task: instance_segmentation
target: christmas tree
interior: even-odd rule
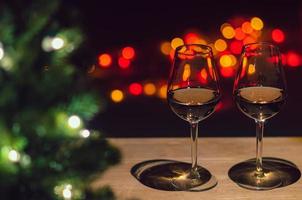
[[[98,191],[90,191],[88,182],[92,179],[89,175],[102,172],[109,166],[118,162],[119,158],[119,151],[111,146],[98,131],[90,130],[85,126],[100,109],[100,98],[90,88],[86,75],[86,68],[76,66],[72,59],[79,56],[84,39],[82,31],[69,21],[76,22],[77,13],[72,8],[67,11],[59,0],[45,1],[41,0],[27,1],[11,0],[0,5],[0,141],[0,199],[29,199],[33,200],[62,199],[112,199],[113,195],[109,188],[103,188]]]

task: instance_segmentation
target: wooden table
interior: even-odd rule
[[[254,157],[255,151],[255,138],[199,138],[199,164],[210,170],[213,175],[218,179],[218,185],[211,190],[199,192],[173,191],[164,191],[153,189],[143,185],[130,174],[130,169],[136,164],[143,161],[155,159],[169,159],[190,162],[190,143],[189,138],[133,138],[129,139],[110,139],[111,143],[116,146],[121,150],[123,158],[120,164],[110,168],[98,179],[91,186],[97,188],[106,185],[110,185],[119,200],[186,200],[200,200],[204,199],[209,200],[288,200],[302,200],[302,179],[297,182],[289,186],[268,191],[253,191],[241,188],[229,179],[228,175],[228,171],[234,164],[248,159]],[[277,137],[275,138],[264,138],[264,156],[272,157],[276,157],[288,160],[296,164],[302,170],[302,138],[297,138]]]

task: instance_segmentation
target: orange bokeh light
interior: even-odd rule
[[[247,21],[243,23],[242,26],[242,31],[245,33],[249,34],[253,32],[253,28],[250,23],[251,22],[247,22]]]
[[[104,54],[99,55],[98,60],[98,62],[101,67],[105,67],[105,68],[110,66],[112,62],[112,59],[110,55],[106,53]]]
[[[256,39],[250,36],[246,37],[243,41],[244,46],[246,44],[255,43],[256,41]]]
[[[285,36],[284,32],[280,29],[274,29],[272,32],[272,37],[273,41],[278,42],[276,43],[281,43],[285,40]]]
[[[135,51],[133,47],[128,46],[128,47],[123,48],[122,51],[122,56],[126,59],[133,59],[135,55]]]
[[[239,27],[235,29],[235,38],[238,40],[242,40],[247,36],[245,34],[240,27]]]
[[[165,55],[169,55],[172,48],[170,42],[163,42],[160,47],[161,52]]]

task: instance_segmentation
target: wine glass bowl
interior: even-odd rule
[[[217,74],[213,60],[213,56],[211,48],[208,46],[196,44],[182,45],[176,49],[173,64],[168,83],[167,97],[169,106],[174,113],[182,119],[190,123],[191,131],[191,142],[192,166],[179,177],[173,178],[172,183],[178,190],[186,190],[205,184],[210,178],[211,174],[205,169],[197,165],[197,150],[198,128],[198,123],[211,115],[214,111],[216,106],[220,99],[220,91],[217,76]],[[213,184],[209,184],[207,187],[213,187]]]
[[[264,124],[268,118],[269,119],[276,115],[280,110],[285,101],[287,95],[286,90],[286,84],[279,48],[269,43],[261,42],[263,43],[254,43],[245,45],[241,54],[241,60],[238,72],[235,80],[233,93],[236,104],[240,111],[256,122],[256,158],[255,163],[237,164],[237,167],[232,167],[229,173],[231,175],[231,179],[241,186],[249,189],[262,190],[272,189],[280,186],[285,177],[282,177],[276,168],[263,162],[262,157]]]

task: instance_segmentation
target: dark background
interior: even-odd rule
[[[302,9],[300,1],[246,1],[242,0],[232,1],[213,1],[71,1],[65,2],[67,6],[77,7],[81,15],[81,24],[88,37],[86,45],[95,51],[95,57],[102,52],[114,52],[123,47],[129,45],[134,47],[136,51],[136,57],[131,73],[125,75],[113,70],[110,74],[93,80],[93,85],[104,97],[104,110],[91,122],[91,126],[100,129],[107,135],[113,137],[138,137],[189,136],[189,125],[172,113],[166,102],[156,97],[139,96],[126,98],[123,102],[116,104],[110,101],[108,93],[112,88],[125,86],[134,81],[141,82],[147,80],[167,80],[170,64],[169,60],[160,53],[159,48],[160,43],[165,40],[171,41],[174,37],[181,36],[189,30],[196,30],[209,37],[219,34],[219,29],[222,24],[235,17],[241,17],[250,18],[257,15],[264,21],[265,29],[280,28],[286,33],[286,41],[279,45],[282,52],[293,50],[301,54],[301,37]],[[255,128],[254,122],[242,114],[234,105],[232,95],[233,78],[220,78],[223,91],[223,101],[226,106],[221,110],[215,113],[211,117],[200,123],[200,136],[254,136]],[[288,98],[285,105],[279,114],[267,122],[265,135],[276,136],[302,136],[302,131],[300,114],[302,110],[301,104],[302,100],[301,90],[302,80],[302,67],[291,68],[285,67],[288,86]]]

